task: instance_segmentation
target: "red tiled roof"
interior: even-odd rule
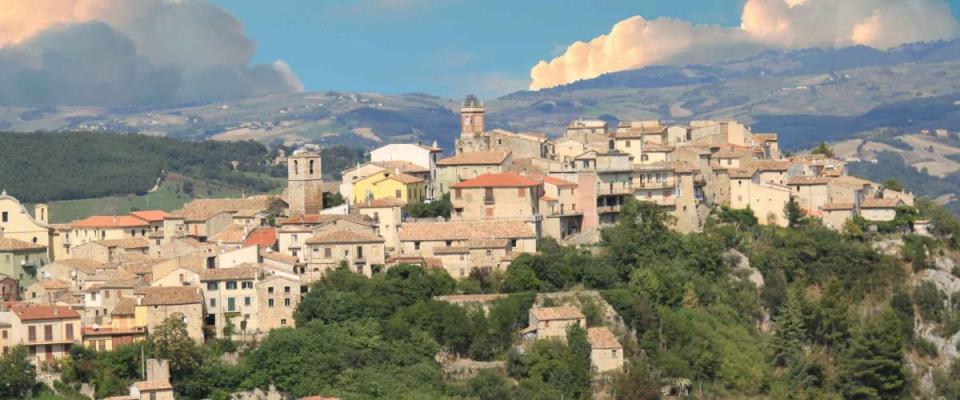
[[[481,175],[475,178],[451,185],[452,188],[469,188],[492,187],[527,187],[538,186],[541,184],[536,180],[511,172],[499,173]]]
[[[383,238],[372,233],[361,232],[352,230],[342,229],[338,229],[325,232],[321,232],[305,241],[308,244],[327,244],[350,243],[360,243],[375,242],[380,243],[385,242]]]
[[[203,299],[197,287],[183,287],[174,286],[170,287],[142,287],[136,290],[144,295],[141,305],[145,306],[158,305],[171,305],[194,304],[201,303]]]
[[[168,214],[162,210],[144,210],[142,211],[131,211],[130,214],[136,217],[149,222],[160,222],[164,220]]]
[[[584,315],[576,307],[564,306],[560,307],[536,307],[531,310],[533,314],[539,321],[548,320],[585,319]]]
[[[244,247],[254,246],[255,245],[264,248],[272,247],[277,241],[277,232],[275,228],[269,227],[259,227],[249,234],[249,235],[243,243]]]
[[[80,318],[80,314],[68,307],[63,306],[45,305],[30,305],[20,304],[11,308],[11,311],[18,316],[21,321],[32,320],[70,319],[76,318]]]
[[[529,178],[551,184],[560,187],[576,187],[577,183],[554,177],[546,175],[538,174],[530,174]]]
[[[613,333],[607,327],[594,327],[588,329],[587,333],[588,339],[592,349],[620,349],[622,346]]]
[[[11,238],[4,238],[0,237],[0,251],[9,251],[32,250],[40,250],[45,249],[45,246],[40,245]]]
[[[511,154],[509,151],[487,151],[485,152],[475,152],[462,154],[437,161],[437,165],[441,166],[452,165],[472,165],[495,164],[502,164],[507,157]]]
[[[149,226],[148,222],[140,218],[129,215],[122,216],[91,216],[73,223],[73,228],[120,228],[143,227]]]
[[[854,203],[828,203],[830,204],[825,204],[820,207],[822,210],[827,211],[852,210],[854,207]]]
[[[803,176],[795,176],[788,179],[787,184],[790,185],[825,185],[830,183],[831,179],[825,177]]]

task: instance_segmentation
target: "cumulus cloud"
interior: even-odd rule
[[[684,21],[667,18],[649,20],[637,16],[618,22],[609,33],[585,42],[578,41],[567,47],[565,52],[549,61],[541,61],[531,69],[530,90],[551,87],[612,72],[638,68],[650,65],[679,65],[730,60],[754,54],[765,49],[794,49],[798,48],[861,45],[884,49],[907,43],[957,37],[960,27],[945,0],[747,0],[743,8],[740,26],[731,28],[705,25],[694,25]]]
[[[30,0],[0,0],[0,63],[0,104],[47,104],[104,105],[153,104],[188,101],[211,100],[304,90],[302,84],[287,64],[282,61],[266,64],[251,65],[256,43],[244,35],[242,24],[222,8],[202,0]]]

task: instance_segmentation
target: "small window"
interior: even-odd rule
[[[212,298],[210,299],[209,300],[209,304],[211,308],[215,308],[217,303],[216,304],[216,299]]]
[[[218,290],[218,282],[207,282],[207,290],[210,291],[214,291]]]
[[[462,191],[460,188],[456,188],[455,190],[454,188],[454,193],[455,199],[462,199]]]
[[[419,241],[415,241],[414,244],[414,249],[416,250],[420,250],[421,248],[421,243]]]
[[[284,289],[284,293],[291,293],[291,287],[289,286],[285,286]]]
[[[244,305],[247,306],[251,306],[252,302],[251,297],[248,296],[244,298]]]
[[[230,281],[226,282],[226,289],[229,290],[233,290],[237,289],[237,282],[235,281]]]
[[[273,294],[274,292],[274,287],[270,286],[272,287],[268,287],[268,294]]]
[[[1,217],[3,223],[9,222],[9,217],[8,212],[4,211],[3,213],[2,211],[2,219]]]
[[[268,306],[269,308],[273,308],[274,306],[274,299],[268,299]]]
[[[398,198],[402,198],[402,191],[400,189],[396,189],[398,190],[395,190],[395,197]]]
[[[284,306],[289,307],[291,306],[291,299],[289,298],[285,298],[284,301]]]
[[[331,258],[332,256],[332,248],[328,247],[324,248],[324,257],[327,258]]]
[[[518,197],[522,198],[525,197],[526,197],[526,193],[525,188],[521,188],[523,187],[519,188],[518,189]]]
[[[287,320],[285,319],[281,319],[281,325],[285,325],[287,324]]]
[[[252,289],[253,287],[253,282],[251,281],[246,281],[242,282],[242,288],[245,289]]]

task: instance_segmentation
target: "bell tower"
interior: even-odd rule
[[[480,137],[484,132],[484,107],[482,101],[474,95],[471,94],[466,96],[460,110],[461,116],[461,138]]]
[[[292,156],[288,157],[288,188],[287,193],[290,215],[316,214],[323,209],[322,176],[322,165],[319,153],[311,150],[297,150]]]

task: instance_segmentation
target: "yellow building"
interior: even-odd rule
[[[354,184],[353,200],[357,203],[362,203],[379,199],[388,198],[394,198],[399,199],[409,204],[413,204],[422,202],[426,195],[426,183],[423,179],[402,173],[398,173],[391,171],[381,171],[361,179]]]

